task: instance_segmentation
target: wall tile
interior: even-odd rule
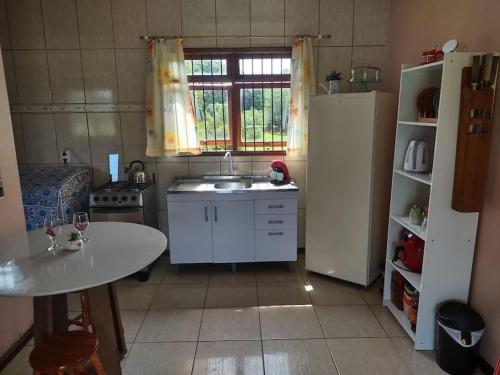
[[[222,48],[246,48],[250,47],[250,37],[217,37],[217,47]]]
[[[111,8],[110,0],[77,0],[77,6],[78,22],[80,33],[81,48],[111,48],[114,46],[113,41],[113,34]]]
[[[216,0],[216,16],[217,36],[245,36],[250,35],[250,0]]]
[[[366,47],[353,47],[352,60],[352,67],[367,65],[378,67],[384,72],[384,66],[386,55],[386,47],[378,46],[368,46]],[[351,84],[351,91],[356,92],[361,91],[361,86],[358,84]],[[373,90],[379,88],[381,84],[368,84],[368,89]]]
[[[167,209],[166,200],[166,192],[168,188],[172,185],[176,177],[187,177],[189,174],[189,163],[157,163],[158,179],[158,187],[159,206],[160,210]]]
[[[118,93],[115,64],[115,55],[114,50],[82,50],[82,60],[86,102],[89,103],[118,103]]]
[[[200,38],[186,38],[183,42],[184,48],[215,48],[217,45],[217,38],[213,37],[204,37]]]
[[[353,39],[354,45],[385,45],[387,41],[387,36],[389,16],[389,0],[355,0],[354,17],[354,35]]]
[[[65,148],[69,149],[69,153],[70,159],[69,164],[91,164],[89,140],[88,135],[87,117],[85,113],[59,113],[54,114],[57,142],[59,150],[59,157],[60,163],[63,163],[60,155]]]
[[[47,53],[49,67],[50,79],[53,103],[84,103],[85,101],[83,81],[81,56],[79,50],[48,50]]]
[[[5,76],[7,89],[9,101],[10,104],[14,104],[18,102],[18,94],[17,90],[16,81],[12,51],[8,50],[2,50],[2,56],[4,67]]]
[[[216,36],[215,0],[182,0],[181,4],[182,16],[182,34],[186,36]]]
[[[37,50],[33,51],[22,50],[18,51],[13,51],[14,63],[16,74],[16,79],[19,103],[26,104],[47,104],[51,103],[51,98],[46,51],[44,50]]]
[[[182,162],[187,163],[189,162],[189,157],[185,156],[175,157],[171,157],[164,156],[160,157],[157,157],[156,159],[158,163],[178,163]]]
[[[251,36],[285,36],[284,23],[284,19],[285,15],[284,4],[285,0],[251,0]]]
[[[7,15],[6,1],[4,0],[0,0],[0,46],[3,50],[12,48],[11,47],[10,36]]]
[[[317,34],[319,29],[318,27],[319,15],[319,0],[285,0],[285,36],[292,36],[306,34]]]
[[[233,166],[235,170],[237,176],[251,176],[252,174],[252,162],[250,161],[246,161],[242,162],[238,161],[233,161]],[[222,160],[221,163],[221,175],[231,175],[230,170],[230,163],[227,161]]]
[[[12,43],[12,48],[19,49],[40,49],[45,48],[45,44],[41,9],[39,1],[27,0],[7,0],[7,8],[11,39]]]
[[[23,132],[21,116],[20,114],[12,114],[11,117],[13,132],[14,139],[16,152],[17,162],[18,164],[22,164],[26,163],[26,159]]]
[[[107,163],[98,164],[94,163],[92,165],[91,188],[96,188],[101,186],[108,182],[109,182],[109,168]]]
[[[22,123],[25,146],[26,158],[26,162],[29,164],[58,164],[58,151],[56,139],[56,135],[53,114],[22,114]]]
[[[299,208],[306,208],[306,161],[289,161],[286,163],[289,170],[289,172],[292,178],[295,179],[296,183],[299,188],[299,197],[298,202]]]
[[[146,48],[146,43],[138,37],[147,33],[146,10],[145,0],[112,0],[113,27],[115,47],[118,48]]]
[[[188,157],[190,164],[191,162],[196,163],[194,162],[199,163],[203,162],[210,163],[220,163],[221,157],[219,156],[190,156],[192,157]]]
[[[331,34],[331,39],[324,39],[319,41],[319,45],[338,46],[348,46],[352,45],[353,14],[354,0],[320,0],[320,21],[319,30],[320,34]]]
[[[122,138],[120,126],[120,119],[118,113],[87,113],[89,131],[91,155],[93,164],[107,164],[108,160],[108,155],[111,153],[118,153],[120,156],[120,160],[123,160],[122,143]]]
[[[269,161],[253,161],[252,164],[252,175],[257,176],[267,176],[271,169],[270,164],[272,163]]]
[[[189,175],[194,177],[198,176],[215,175],[220,175],[220,162],[190,162],[189,165]]]
[[[348,92],[349,89],[348,80],[350,74],[351,62],[351,47],[319,47],[319,54],[318,58],[319,62],[318,67],[318,83],[322,83],[328,87],[328,82],[326,82],[325,78],[327,74],[334,70],[342,72],[343,79],[341,82],[341,88],[342,92]]]
[[[181,34],[181,0],[146,0],[148,27],[148,34],[153,35],[167,35],[172,36]],[[168,18],[168,22],[164,21]]]
[[[152,157],[148,157],[145,155],[146,147],[146,135],[145,116],[144,112],[130,113],[120,113],[121,124],[123,144],[124,160],[126,162],[130,162],[134,160],[149,161],[157,161]]]
[[[44,27],[47,49],[78,49],[80,46],[79,41],[76,5],[75,1],[61,0],[42,0]]]
[[[143,49],[121,49],[116,51],[116,62],[118,82],[119,102],[145,102],[145,85],[146,63],[147,50]]]
[[[254,47],[284,47],[285,45],[285,38],[283,37],[251,37],[251,46]]]

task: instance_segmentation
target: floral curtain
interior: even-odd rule
[[[303,156],[307,155],[308,119],[308,114],[309,96],[315,92],[316,86],[314,74],[314,62],[311,38],[296,38],[293,43],[292,56],[291,87],[287,142],[287,155]]]
[[[146,76],[146,118],[147,140],[146,156],[171,156],[194,155],[202,153],[200,147],[196,132],[194,115],[185,67],[182,39],[166,40],[150,40],[149,45],[149,53]]]

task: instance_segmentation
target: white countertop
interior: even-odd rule
[[[48,252],[49,240],[43,229],[0,238],[0,295],[19,296],[45,296],[81,290],[115,281],[138,271],[156,260],[166,248],[167,240],[164,234],[154,228],[137,224],[119,222],[90,222],[86,235],[89,240],[80,251],[59,250],[54,252]],[[64,225],[61,235],[57,237],[59,243],[63,243],[70,231],[74,230],[73,225]]]

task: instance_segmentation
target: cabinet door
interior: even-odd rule
[[[206,201],[187,201],[183,202],[168,202],[168,217],[170,252],[170,259],[173,264],[186,263],[209,263],[213,262],[212,249],[212,235],[210,211],[210,202]]]
[[[254,201],[221,201],[212,203],[213,231],[213,250],[214,262],[220,263],[243,262],[251,262],[255,261],[254,248]]]

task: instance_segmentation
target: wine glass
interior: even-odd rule
[[[81,238],[84,243],[87,243],[89,240],[85,237],[85,233],[87,229],[89,224],[89,220],[88,215],[86,212],[77,212],[73,214],[73,224],[80,234]]]
[[[56,236],[61,234],[62,226],[62,222],[59,218],[55,217],[47,216],[44,220],[44,229],[46,234],[50,240],[51,243],[47,250],[50,251],[54,251],[60,248],[61,246],[57,244],[56,240]]]

